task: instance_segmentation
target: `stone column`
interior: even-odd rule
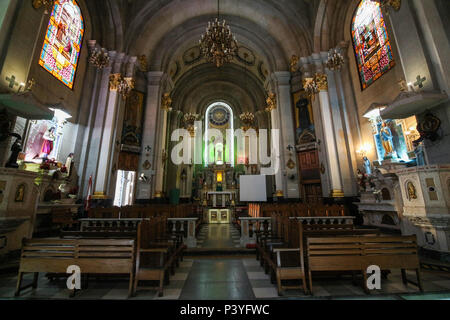
[[[117,148],[114,138],[117,124],[116,118],[117,118],[118,105],[123,101],[119,99],[118,88],[119,81],[121,77],[121,67],[125,57],[124,52],[117,55],[113,66],[112,73],[109,78],[109,91],[106,108],[104,123],[101,140],[100,141],[100,152],[94,189],[96,194],[102,193],[103,196],[112,197],[115,190],[109,190],[109,180],[111,177],[111,171],[112,167],[111,158]]]
[[[271,167],[275,168],[273,161],[278,161],[278,169],[275,173],[275,196],[284,196],[286,192],[285,187],[283,183],[283,172],[282,174],[283,162],[282,157],[283,153],[281,149],[283,145],[282,142],[281,126],[280,121],[280,116],[276,105],[273,107],[266,111],[270,111],[271,130],[279,130],[278,141],[271,141],[275,138],[272,134],[272,132],[268,132],[268,136],[270,133],[270,139],[271,140],[267,139],[268,146],[267,147],[268,153],[270,153],[270,158],[274,159],[272,145],[276,147],[278,142],[279,154],[275,160],[272,160]],[[276,86],[271,82],[269,77],[266,83],[266,90],[270,93],[276,93]],[[247,169],[245,174],[248,174]]]
[[[146,200],[153,198],[155,189],[156,158],[157,150],[156,141],[158,114],[159,111],[163,92],[162,83],[165,76],[163,72],[157,71],[147,72],[147,97],[143,130],[142,144],[143,148],[143,153],[140,159],[139,167],[141,171],[138,173],[142,173],[150,179],[150,183],[139,182],[137,186],[137,199]]]
[[[323,144],[325,145],[328,167],[328,172],[330,192],[329,196],[335,198],[344,197],[343,188],[341,178],[338,151],[336,144],[335,131],[334,129],[333,118],[328,90],[328,80],[326,72],[322,66],[322,61],[319,54],[313,54],[313,59],[316,65],[316,68],[318,72],[315,77],[316,82],[319,90],[318,97],[319,95],[320,110],[323,134],[324,139]]]
[[[85,136],[85,143],[87,143],[86,150],[85,172],[84,179],[88,181],[90,174],[93,178],[93,189],[96,184],[96,177],[101,150],[101,144],[106,113],[107,113],[107,103],[109,88],[109,81],[115,59],[117,54],[116,51],[110,51],[108,54],[110,58],[110,63],[108,67],[98,71],[99,82],[97,84],[98,88],[95,94],[92,98],[91,105],[91,110],[95,109],[95,114],[92,115],[92,119],[93,123],[91,132],[87,132],[87,136]],[[84,186],[85,191],[87,191],[87,182]]]
[[[349,126],[349,122],[347,110],[346,100],[343,89],[341,74],[340,70],[333,71],[326,68],[326,72],[328,81],[328,93],[330,100],[330,104],[337,149],[337,153],[339,161],[340,174],[342,185],[342,190],[346,196],[357,196],[355,171],[356,173],[356,162],[353,161],[352,154],[355,155],[355,151],[353,147],[353,142],[352,133]],[[321,57],[323,63],[325,66],[328,59],[328,52],[322,52]]]
[[[162,85],[163,91],[161,96],[160,94],[161,103],[161,107],[159,111],[161,121],[158,122],[158,128],[157,145],[156,143],[157,151],[157,157],[155,162],[156,166],[155,197],[159,198],[164,196],[164,174],[166,165],[166,161],[169,156],[170,158],[170,153],[167,149],[166,139],[167,137],[167,128],[168,114],[171,110],[171,100],[169,103],[170,92],[173,86],[171,79],[165,74]],[[164,94],[167,97],[163,98]]]
[[[278,104],[277,111],[279,116],[281,133],[280,158],[281,159],[280,168],[282,171],[284,198],[299,198],[298,171],[297,159],[295,149],[292,149],[292,155],[288,149],[289,145],[295,148],[296,143],[295,138],[294,121],[295,117],[293,113],[292,101],[290,83],[291,73],[286,71],[287,72],[276,72],[272,74],[272,78],[276,85],[277,90]],[[287,164],[290,157],[295,165],[292,169],[288,168]],[[289,177],[294,175],[295,179],[289,179]]]

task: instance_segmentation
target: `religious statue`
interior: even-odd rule
[[[65,165],[67,172],[67,173],[69,177],[72,171],[73,163],[73,161],[74,153],[70,153],[67,158],[66,161]]]
[[[296,108],[298,108],[299,116],[299,126],[298,131],[300,134],[304,132],[303,131],[307,130],[311,131],[314,129],[314,125],[312,121],[311,122],[311,117],[309,107],[309,100],[307,99],[301,99],[296,103]]]
[[[369,159],[368,160],[367,156],[365,156],[363,157],[364,163],[365,171],[367,175],[371,175],[372,173],[371,167],[371,163]]]
[[[416,189],[413,183],[409,181],[407,184],[407,197],[409,201],[414,200],[412,199],[417,199]]]
[[[18,168],[19,166],[17,163],[17,159],[19,154],[22,150],[21,140],[21,136],[15,133],[10,133],[9,135],[16,138],[16,140],[13,144],[11,148],[11,155],[9,159],[5,165],[5,167],[10,168]]]
[[[385,151],[385,159],[391,158],[394,150],[393,149],[393,136],[391,130],[385,121],[383,121],[382,126],[380,132],[380,134],[382,145]]]
[[[54,146],[54,142],[56,139],[55,134],[54,136],[55,127],[51,127],[44,135],[43,137],[44,141],[42,145],[41,150],[42,157],[43,159],[47,159],[48,155],[52,152]]]

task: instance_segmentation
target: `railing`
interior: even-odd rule
[[[80,231],[88,231],[89,228],[95,227],[98,231],[102,231],[103,227],[105,231],[113,227],[119,227],[117,226],[133,229],[137,229],[138,223],[144,220],[148,220],[150,219],[136,218],[120,218],[122,219],[114,218],[86,218],[82,219],[79,219],[80,225]],[[187,236],[183,238],[184,244],[189,248],[195,248],[197,244],[195,236],[196,224],[198,218],[168,218],[167,220],[172,223],[172,229],[170,230],[173,234],[177,232],[177,222],[179,226],[178,231],[184,233],[185,229]]]
[[[256,231],[264,231],[265,225],[267,225],[267,231],[271,231],[271,218],[269,217],[253,218],[255,217],[242,217],[238,218],[241,222],[241,234],[240,243],[241,247],[245,247],[249,244],[256,244]],[[252,234],[250,237],[250,224],[252,227]]]
[[[295,219],[304,222],[309,225],[316,224],[354,224],[353,222],[355,218],[356,217],[348,216],[335,216],[333,217],[290,217],[289,219],[293,220]]]
[[[187,223],[187,237],[183,237],[184,244],[189,248],[194,248],[197,246],[197,242],[195,233],[196,229],[196,223],[198,219],[199,218],[168,218],[167,220],[172,223],[172,233],[178,232],[177,231],[177,221],[180,225],[180,227],[179,231],[184,233],[185,227],[185,223]]]
[[[137,228],[138,223],[142,221],[142,218],[126,218],[122,219],[114,218],[85,218],[79,219],[80,225],[80,231],[85,232],[83,231],[87,231],[91,227],[95,227],[101,231],[101,228],[105,228],[106,230],[112,227],[119,226],[130,228]]]

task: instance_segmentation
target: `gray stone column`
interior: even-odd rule
[[[117,54],[114,50],[109,52],[110,62],[109,66],[101,70],[97,71],[98,82],[97,83],[97,89],[92,98],[91,105],[91,110],[95,109],[95,114],[93,113],[91,118],[92,124],[92,129],[87,132],[84,138],[86,145],[84,180],[88,181],[89,178],[92,174],[93,182],[93,189],[95,186],[99,160],[101,151],[101,143],[105,118],[107,111],[107,102],[109,90],[109,81],[113,66]],[[87,191],[87,182],[85,183],[83,194]]]
[[[162,92],[162,82],[164,78],[164,73],[159,71],[147,72],[147,99],[146,103],[142,142],[143,151],[139,163],[139,174],[142,173],[150,179],[150,182],[145,182],[139,181],[137,187],[137,199],[142,200],[148,200],[153,198],[155,190],[156,156],[157,152],[156,147],[156,141],[158,114],[160,109]]]
[[[276,87],[278,107],[275,111],[278,113],[278,117],[280,120],[281,139],[280,152],[280,169],[282,170],[283,188],[284,198],[299,198],[298,170],[297,159],[294,148],[291,155],[288,149],[289,145],[295,148],[296,143],[295,140],[294,119],[295,119],[293,112],[291,91],[290,84],[291,75],[290,72],[276,72],[271,75]],[[296,165],[291,169],[286,166],[290,157]],[[294,176],[294,179],[289,179],[290,176]]]
[[[323,68],[323,62],[320,54],[313,54],[312,56],[317,72],[315,79],[317,83],[319,91],[318,95],[319,99],[321,119],[324,139],[323,143],[325,147],[328,166],[329,190],[329,197],[338,198],[344,196],[339,159],[338,150],[336,143],[335,130],[334,128],[333,117],[328,89],[328,79],[325,68]],[[324,196],[328,196],[325,193]],[[325,192],[325,187],[323,191]]]
[[[119,97],[116,80],[117,75],[120,75],[122,64],[125,57],[125,53],[120,53],[115,58],[109,84],[109,92],[107,100],[105,116],[101,139],[100,142],[100,149],[101,151],[99,157],[95,183],[95,192],[111,198],[114,196],[114,190],[109,190],[109,180],[111,177],[112,165],[111,160],[113,155],[117,148],[114,139],[117,123],[117,114],[118,106],[122,101]]]

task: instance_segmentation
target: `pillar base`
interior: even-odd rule
[[[94,193],[91,197],[91,199],[108,199],[108,196],[103,192],[94,192]]]
[[[276,197],[284,197],[283,191],[281,190],[277,190],[275,194]]]
[[[162,191],[156,191],[155,194],[155,198],[163,198],[164,196],[164,192]]]
[[[344,198],[345,196],[342,190],[333,190],[332,189],[331,194],[330,196],[334,198]]]

